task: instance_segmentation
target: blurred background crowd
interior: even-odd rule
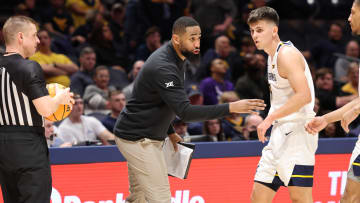
[[[318,116],[337,109],[358,96],[359,64],[359,37],[352,36],[350,27],[347,21],[353,0],[171,0],[15,0],[2,2],[0,9],[0,27],[10,15],[25,15],[31,17],[38,22],[40,42],[37,53],[29,59],[38,62],[43,69],[47,83],[59,83],[70,88],[76,95],[76,102],[70,116],[60,123],[45,122],[49,146],[64,147],[79,145],[91,145],[114,144],[112,131],[117,117],[126,103],[132,90],[133,82],[148,56],[163,44],[170,40],[172,24],[179,17],[184,15],[194,17],[200,24],[202,30],[201,59],[198,63],[185,63],[186,69],[185,89],[191,103],[195,105],[209,105],[234,101],[241,99],[257,98],[264,99],[269,107],[269,89],[266,76],[267,68],[267,57],[265,53],[257,50],[251,38],[246,20],[251,10],[266,5],[276,9],[280,17],[279,35],[282,41],[290,40],[304,55],[310,66],[316,90],[316,104],[314,110]],[[256,127],[267,114],[267,110],[257,115],[235,114],[225,118],[195,123],[186,123],[177,118],[173,121],[174,129],[187,141],[214,141],[257,140]],[[321,138],[338,137],[355,137],[360,133],[360,118],[352,122],[350,131],[347,135],[337,123],[328,125],[320,134]],[[0,29],[0,52],[4,52],[5,48]]]

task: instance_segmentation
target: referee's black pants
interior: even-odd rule
[[[2,132],[0,127],[0,181],[4,202],[5,203],[49,203],[51,194],[52,186],[51,171],[49,159],[49,153],[45,137],[43,133],[29,132]]]

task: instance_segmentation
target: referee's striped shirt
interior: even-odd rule
[[[44,127],[44,121],[42,116],[37,111],[32,101],[33,100],[48,95],[42,69],[38,63],[36,62],[25,59],[18,54],[14,54],[6,56],[0,56],[0,130],[1,132],[1,127],[13,127],[14,131],[22,127]]]

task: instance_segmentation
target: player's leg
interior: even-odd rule
[[[272,184],[268,183],[258,182],[260,181],[255,181],[253,187],[251,195],[251,203],[271,203],[276,193],[280,186],[276,186]]]
[[[342,203],[353,203],[360,202],[360,182],[355,181],[349,178],[348,177],[344,193],[340,201]]]
[[[290,196],[291,199],[293,203],[313,203],[312,199],[312,195],[313,179],[314,166],[310,165],[295,165],[291,178],[288,185],[288,189]]]
[[[289,186],[288,189],[290,195],[290,199],[291,199],[293,203],[313,203],[312,196],[312,187],[305,187],[293,186]]]
[[[351,203],[360,202],[360,176],[356,176],[354,173],[354,167],[352,166],[349,171],[347,177],[347,181],[344,193],[342,197],[340,202],[343,203]],[[355,170],[357,170],[356,168]]]
[[[274,146],[278,143],[274,143],[277,139],[273,140],[279,135],[279,129],[277,126],[273,126],[271,133],[271,137],[268,145],[264,147],[262,151],[262,155],[257,168],[254,180],[254,184],[252,189],[251,198],[251,203],[271,203],[277,191],[283,183],[276,174],[276,168],[275,166],[276,160],[274,160],[274,150],[273,152]]]

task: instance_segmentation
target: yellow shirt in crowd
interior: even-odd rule
[[[73,64],[73,62],[66,56],[62,54],[53,53],[49,55],[44,54],[38,51],[32,56],[28,59],[38,62],[41,65],[47,64],[48,65],[55,64],[53,63],[60,64]],[[46,83],[58,83],[64,85],[65,87],[69,87],[70,85],[70,78],[66,75],[60,75],[58,76],[46,77]]]
[[[355,95],[359,94],[358,93],[358,92],[357,88],[355,88],[350,84],[352,83],[347,83],[343,86],[342,86],[341,90],[344,92],[349,93]]]
[[[84,2],[87,0],[68,0],[66,2],[66,6],[68,9],[71,5],[75,4],[84,11],[87,11],[99,9],[100,4],[99,0],[88,0],[90,2],[94,1],[93,5],[90,5]],[[74,27],[76,28],[86,23],[86,17],[75,13],[70,10],[71,12],[74,23]]]

